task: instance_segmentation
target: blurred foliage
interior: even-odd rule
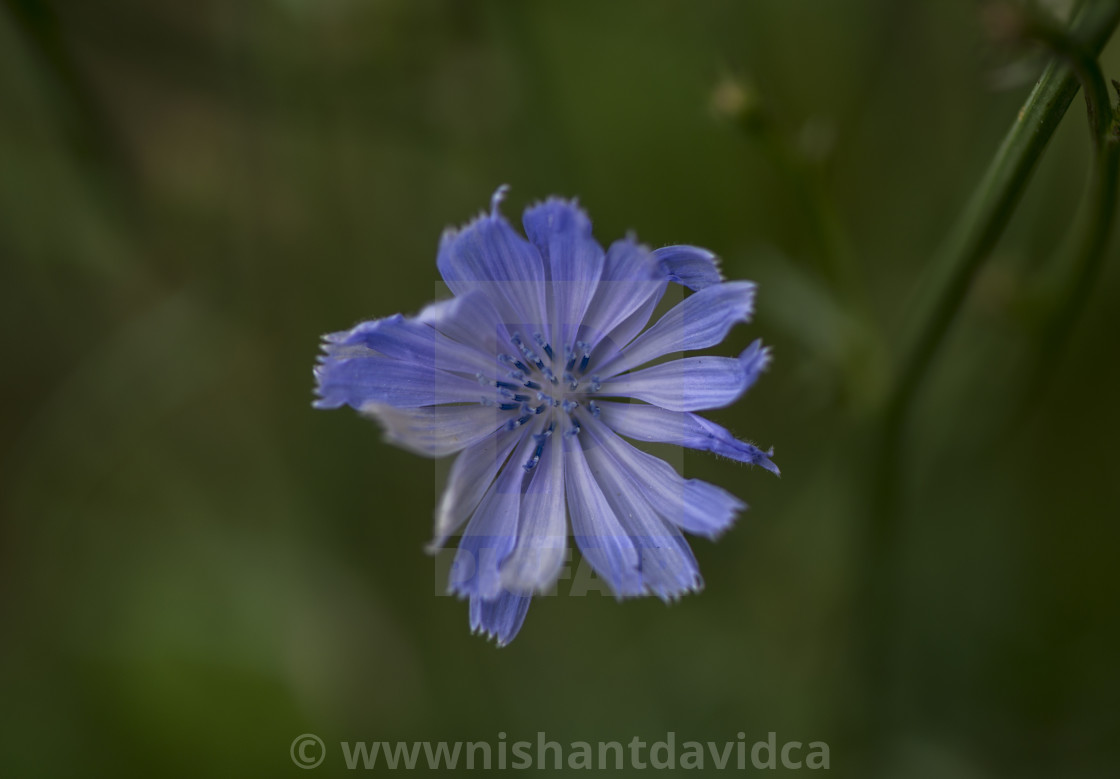
[[[567,741],[677,738],[829,741],[834,773],[865,776],[852,716],[864,693],[857,663],[861,531],[869,508],[866,421],[893,363],[898,328],[929,261],[1040,71],[1045,58],[992,41],[974,2],[650,0],[547,2],[429,0],[216,2],[10,0],[0,7],[0,309],[5,367],[0,418],[0,764],[7,775],[272,775],[291,771],[290,739],[307,730],[337,740],[495,740],[498,731]],[[775,347],[774,367],[746,400],[713,416],[764,446],[775,444],[783,478],[689,452],[687,472],[729,486],[753,508],[720,543],[695,542],[708,590],[672,606],[599,597],[536,599],[521,637],[501,651],[468,634],[465,604],[441,596],[427,542],[440,467],[390,448],[355,414],[311,412],[311,370],[319,334],[397,311],[414,312],[433,296],[435,246],[443,226],[468,220],[503,182],[514,185],[506,214],[546,194],[578,195],[606,242],[633,228],[648,244],[697,243],[720,253],[727,276],[759,281],[759,317],[723,347],[728,354],[760,335]],[[1120,543],[1118,318],[1120,265],[1112,255],[1065,354],[1038,354],[1030,302],[1063,256],[1089,167],[1083,108],[1068,115],[923,389],[910,434],[897,592],[904,611],[885,651],[891,776],[1112,776],[1120,727],[1116,553]],[[1049,386],[1023,414],[1034,360],[1051,366]],[[748,125],[727,120],[740,98],[753,101]],[[1105,73],[1120,74],[1120,47],[1104,55]],[[334,748],[319,772],[343,769]]]

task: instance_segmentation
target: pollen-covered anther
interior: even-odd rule
[[[527,360],[539,370],[543,372],[546,367],[542,359],[523,341],[518,333],[511,334],[511,341],[522,353]]]
[[[509,354],[501,353],[497,358],[502,364],[513,368],[511,375],[515,373],[520,374],[519,380],[526,378],[531,371],[529,367]]]
[[[532,435],[536,445],[533,453],[529,460],[523,466],[524,470],[531,471],[539,462],[545,446],[548,440],[551,436],[555,427],[554,421],[541,433]]]
[[[578,372],[582,374],[586,369],[590,360],[592,348],[590,344],[584,341],[580,341],[575,344],[582,356],[579,365]]]
[[[554,359],[554,354],[551,345],[546,341],[541,333],[534,333],[534,341],[545,353],[550,361]]]

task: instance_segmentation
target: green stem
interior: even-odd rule
[[[1084,309],[1104,263],[1117,209],[1117,182],[1120,171],[1120,138],[1108,131],[1103,140],[1095,163],[1087,199],[1089,211],[1082,237],[1076,248],[1071,266],[1071,273],[1057,298],[1061,303],[1043,338],[1037,376],[1031,384],[1034,393],[1039,392],[1053,372],[1054,362],[1063,349],[1079,315]]]
[[[916,306],[904,345],[901,367],[887,399],[873,445],[875,474],[872,484],[871,517],[867,528],[861,597],[866,613],[864,672],[867,683],[867,728],[872,761],[881,760],[891,715],[891,675],[887,666],[898,608],[899,559],[898,542],[904,432],[912,404],[933,360],[962,305],[978,271],[1006,227],[1039,158],[1078,91],[1077,71],[1062,58],[1051,63],[1031,92],[954,229],[932,264],[933,274]],[[1082,6],[1073,23],[1073,35],[1084,51],[1098,55],[1120,21],[1120,0],[1095,0]],[[1096,226],[1087,233],[1085,257],[1096,258],[1102,235],[1107,238],[1107,227]],[[1115,200],[1115,179],[1099,178],[1107,189],[1097,201]]]
[[[1038,40],[1044,44],[1070,67],[1084,92],[1089,122],[1089,131],[1096,151],[1101,151],[1112,123],[1111,100],[1103,74],[1097,59],[1098,52],[1090,50],[1067,31],[1058,25],[1049,17],[1037,13],[1028,15],[1022,32],[1023,37]]]
[[[930,292],[918,302],[899,377],[887,402],[886,419],[892,429],[901,424],[916,391],[965,298],[977,271],[1006,227],[1037,161],[1078,91],[1078,80],[1073,70],[1064,63],[1054,62],[1045,71],[1024,105],[958,223],[934,263],[935,276],[928,286]],[[1087,4],[1074,23],[1075,35],[1088,51],[1099,54],[1120,20],[1120,2],[1099,0]]]

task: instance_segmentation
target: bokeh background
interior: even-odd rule
[[[545,731],[555,740],[729,740],[828,741],[833,774],[863,777],[876,751],[894,777],[1115,776],[1120,692],[1117,554],[1120,544],[1119,264],[1114,252],[1065,349],[1040,352],[1035,311],[1062,270],[1091,159],[1082,104],[1072,106],[920,393],[905,440],[904,487],[889,582],[896,613],[868,634],[865,528],[875,498],[868,438],[898,353],[898,334],[935,254],[1046,61],[1038,51],[1001,44],[973,1],[547,2],[425,0],[210,2],[8,0],[0,5],[0,333],[4,361],[0,427],[0,764],[5,775],[300,775],[288,756],[292,738],[310,730],[329,744],[321,775],[343,772],[339,740],[513,740]],[[521,637],[501,651],[468,632],[465,604],[436,594],[436,565],[425,555],[439,469],[383,443],[375,426],[348,411],[312,412],[312,369],[320,334],[398,311],[414,312],[432,298],[439,231],[474,216],[499,183],[512,184],[506,214],[550,193],[580,197],[605,243],[632,229],[649,244],[697,243],[719,253],[727,276],[759,281],[758,317],[721,348],[729,354],[759,336],[774,346],[775,364],[747,399],[712,416],[762,446],[774,445],[783,477],[689,452],[685,472],[730,487],[752,507],[719,543],[694,542],[708,588],[676,604],[560,596],[535,600]],[[1105,50],[1105,71],[1120,75],[1120,47]]]

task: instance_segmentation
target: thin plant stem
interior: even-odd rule
[[[885,402],[873,439],[874,476],[871,482],[871,514],[864,547],[862,604],[868,621],[863,637],[867,701],[866,724],[871,761],[880,768],[891,714],[890,700],[892,675],[887,665],[898,612],[899,562],[898,548],[905,428],[915,398],[980,269],[1006,227],[1045,148],[1080,88],[1077,70],[1062,56],[1048,65],[1015,120],[953,230],[932,263],[933,274],[912,310],[914,315],[904,337],[901,366]],[[1073,39],[1095,59],[1120,21],[1120,0],[1095,0],[1081,6],[1073,22]],[[1099,242],[1098,228],[1091,228],[1086,239],[1095,249]]]
[[[1120,173],[1120,124],[1112,120],[1103,136],[1094,161],[1087,199],[1087,216],[1081,236],[1070,263],[1070,271],[1055,297],[1057,310],[1047,325],[1039,346],[1040,356],[1034,379],[1030,384],[1031,398],[1037,398],[1053,375],[1054,361],[1060,357],[1079,316],[1084,309],[1103,267],[1116,216],[1118,180]]]
[[[918,301],[913,325],[909,328],[901,370],[887,402],[885,417],[891,427],[901,424],[913,397],[965,298],[975,276],[1005,228],[1043,151],[1078,91],[1078,80],[1073,69],[1057,60],[1047,68],[1029,96],[955,228],[933,264],[935,276],[926,288],[931,290]],[[1086,5],[1075,22],[1075,34],[1089,51],[1099,53],[1120,21],[1120,2],[1097,0]]]

